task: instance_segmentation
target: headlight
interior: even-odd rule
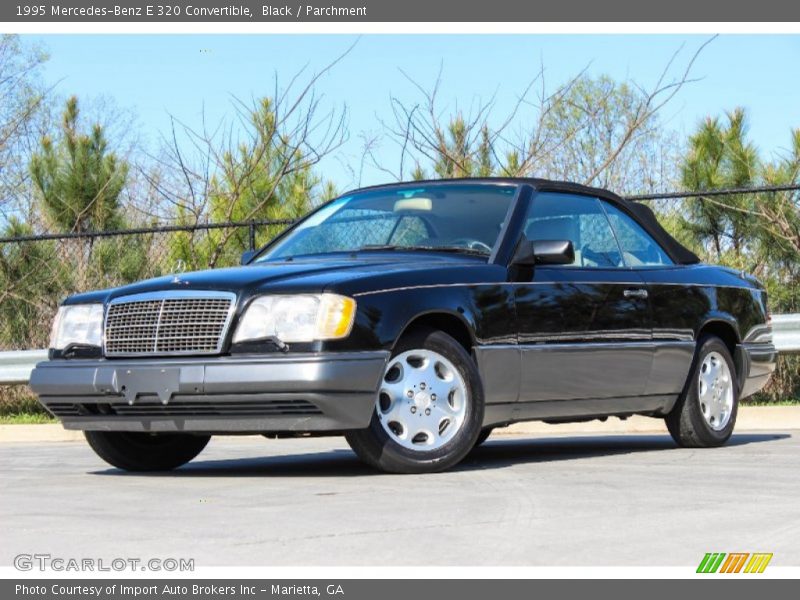
[[[50,348],[62,350],[73,344],[81,345],[100,346],[102,341],[102,328],[104,311],[102,304],[77,304],[60,307],[52,327],[50,344]]]
[[[317,294],[285,295],[266,295],[257,298],[250,303],[239,323],[233,338],[234,343],[255,339],[274,337],[284,342],[308,342],[322,340],[339,339],[348,336],[352,328],[356,310],[356,301],[350,298],[333,294]]]

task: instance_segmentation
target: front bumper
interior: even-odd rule
[[[47,409],[61,420],[66,429],[116,431],[267,433],[337,431],[368,427],[379,385],[389,352],[355,352],[270,356],[252,355],[224,357],[107,360],[103,359],[51,360],[38,364],[31,374],[30,386]]]

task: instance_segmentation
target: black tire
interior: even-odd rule
[[[155,434],[136,432],[85,431],[85,437],[90,446],[98,456],[111,465],[124,470],[142,472],[172,470],[192,460],[205,448],[210,439],[210,435],[197,435],[172,433],[162,434]]]
[[[463,425],[450,440],[437,449],[429,451],[413,450],[404,447],[391,438],[384,430],[375,409],[369,428],[346,432],[345,436],[348,443],[360,459],[367,464],[387,473],[426,473],[443,471],[459,463],[472,449],[480,434],[484,411],[484,399],[483,390],[477,368],[472,358],[462,346],[450,336],[441,331],[429,329],[418,329],[404,336],[396,345],[392,356],[396,356],[406,351],[423,349],[434,351],[445,357],[457,368],[465,383],[467,399]]]
[[[696,448],[721,446],[731,437],[734,428],[738,410],[739,392],[734,361],[725,343],[717,336],[706,336],[699,340],[687,383],[681,396],[672,410],[665,418],[667,427],[672,437],[679,446]],[[716,431],[708,424],[702,413],[698,380],[704,359],[712,352],[722,356],[726,363],[732,380],[733,403],[728,422],[724,428]]]
[[[476,448],[483,444],[490,436],[493,431],[493,427],[487,427],[482,429],[473,447]]]

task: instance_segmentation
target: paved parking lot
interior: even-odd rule
[[[800,565],[800,432],[736,434],[728,447],[710,450],[678,450],[665,435],[512,437],[496,436],[453,472],[424,476],[393,476],[378,474],[361,465],[342,440],[335,438],[273,441],[260,438],[216,438],[193,464],[165,475],[130,475],[105,466],[83,443],[0,443],[0,472],[3,478],[0,499],[0,564],[9,565],[17,553],[45,553],[66,557],[194,557],[197,566],[234,565],[350,564],[361,565],[696,565],[705,552],[775,552],[772,565]]]

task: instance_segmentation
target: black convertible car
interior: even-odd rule
[[[36,366],[30,382],[42,403],[70,429],[81,429],[97,454],[111,464],[131,471],[172,469],[196,457],[214,433],[264,434],[273,437],[342,433],[361,460],[389,472],[435,472],[457,464],[496,427],[527,420],[563,422],[639,414],[662,418],[680,446],[705,447],[722,445],[732,434],[739,400],[765,386],[776,364],[765,291],[753,277],[731,269],[705,265],[664,231],[645,205],[626,201],[607,191],[567,183],[527,179],[484,179],[405,183],[361,189],[324,204],[256,253],[246,253],[241,267],[172,275],[117,288],[72,296],[63,303],[54,324],[49,360]]]

